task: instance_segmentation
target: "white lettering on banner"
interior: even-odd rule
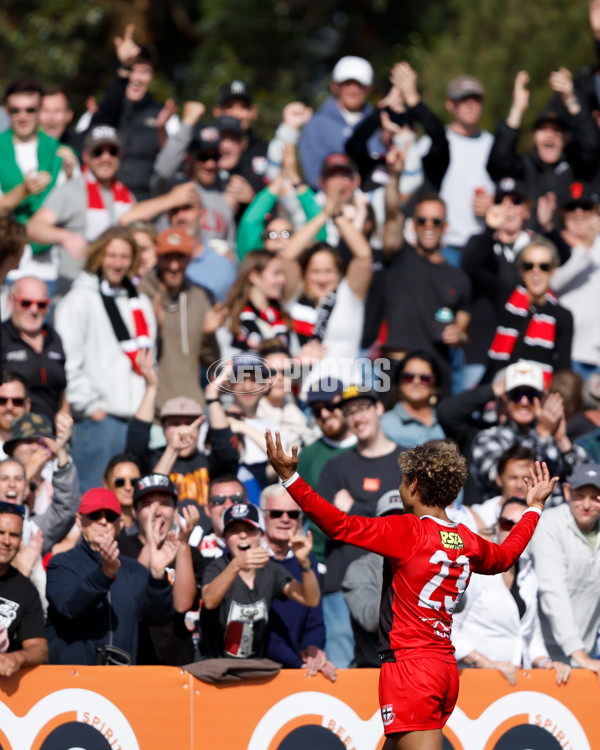
[[[522,691],[499,698],[493,703],[476,719],[471,719],[457,706],[448,722],[448,727],[461,744],[456,750],[482,750],[500,727],[513,717],[528,716],[528,724],[549,732],[560,744],[563,750],[592,750],[584,730],[576,717],[564,704],[548,695],[533,691]],[[272,743],[277,736],[281,737],[281,731],[289,722],[297,731],[299,718],[305,715],[312,719],[306,723],[314,723],[312,716],[321,716],[321,726],[339,736],[343,730],[345,744],[349,749],[376,750],[383,736],[382,716],[378,709],[367,721],[362,720],[351,707],[339,699],[324,693],[307,691],[288,696],[275,704],[266,712],[255,728],[246,750],[264,750],[272,747]],[[392,706],[384,706],[389,711],[383,716],[389,716]]]
[[[23,748],[40,747],[45,736],[39,735],[43,728],[56,717],[71,712],[76,712],[78,722],[92,726],[105,737],[112,750],[140,750],[134,731],[125,717],[116,705],[103,696],[90,690],[78,689],[63,689],[47,695],[34,705],[25,716],[21,717],[15,715],[10,708],[0,701],[0,725],[13,750]]]

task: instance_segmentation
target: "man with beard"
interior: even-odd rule
[[[434,356],[442,375],[440,386],[444,393],[448,393],[450,381],[450,347],[463,347],[467,344],[470,316],[466,309],[470,293],[469,279],[464,272],[449,265],[441,253],[441,241],[447,226],[445,202],[435,193],[424,193],[415,203],[413,218],[417,245],[412,245],[403,240],[404,217],[401,212],[396,164],[389,164],[391,178],[386,187],[386,216],[383,251],[388,264],[384,281],[384,316],[387,321],[387,337],[384,348],[391,359],[402,359],[409,350],[422,349]]]
[[[31,405],[28,387],[26,380],[20,375],[11,371],[4,371],[0,386],[0,440],[2,444],[9,439],[10,435],[12,422],[26,413],[30,411]],[[6,453],[2,450],[1,457],[6,457]]]

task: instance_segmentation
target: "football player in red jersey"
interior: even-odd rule
[[[545,502],[558,479],[550,477],[547,465],[537,462],[526,485],[528,510],[501,546],[487,541],[462,524],[454,524],[444,511],[455,499],[467,476],[466,462],[454,444],[441,442],[419,446],[402,453],[399,459],[401,477],[400,491],[405,511],[404,515],[369,518],[347,515],[319,496],[297,475],[297,447],[292,447],[292,457],[285,454],[278,432],[275,443],[269,433],[266,437],[269,460],[290,494],[312,520],[329,536],[382,555],[385,561],[379,632],[381,665],[379,696],[386,740],[383,750],[443,750],[442,729],[455,706],[458,693],[458,673],[451,640],[452,615],[469,582],[471,573],[494,574],[508,570],[524,550],[534,531]]]

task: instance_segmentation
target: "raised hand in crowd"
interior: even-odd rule
[[[192,127],[198,123],[204,115],[206,111],[206,107],[203,103],[196,101],[188,101],[184,103],[181,119],[182,122]]]
[[[537,204],[537,222],[544,232],[550,232],[554,226],[554,215],[557,208],[557,200],[555,192],[549,192],[540,196],[539,196]],[[567,242],[569,241],[565,236],[564,238]]]
[[[165,127],[170,118],[177,113],[178,109],[174,99],[170,98],[165,101],[165,102],[161,110],[157,116],[155,125],[157,132],[160,147],[162,148],[165,144],[168,138],[168,136]]]
[[[215,333],[220,327],[224,325],[229,314],[229,308],[220,302],[218,302],[208,310],[203,320],[202,330],[204,335],[210,335]]]
[[[197,428],[204,422],[206,417],[201,415],[189,425],[181,425],[176,428],[170,436],[168,442],[169,447],[178,454],[183,450],[192,446],[195,440],[197,440]]]
[[[62,159],[62,168],[68,180],[72,177],[74,171],[78,164],[78,159],[72,149],[67,146],[63,145],[57,149],[56,154]]]
[[[483,188],[479,188],[474,191],[472,204],[474,215],[478,217],[486,217],[488,209],[494,204],[494,196]]]
[[[59,466],[65,465],[68,460],[68,454],[66,449],[73,431],[73,418],[67,413],[63,411],[59,411],[55,416],[56,434],[56,442],[55,444],[56,452],[59,462]]]
[[[535,413],[537,422],[536,427],[536,431],[543,437],[548,437],[553,436],[558,429],[561,421],[564,417],[564,402],[561,393],[549,393],[542,403],[538,398],[534,398]]]
[[[230,177],[223,195],[235,212],[240,204],[249,204],[254,198],[255,194],[254,190],[248,181],[240,175],[235,174]]]
[[[527,87],[530,80],[529,74],[525,71],[519,71],[516,76],[514,85],[512,102],[510,111],[506,121],[509,126],[515,129],[520,128],[523,116],[529,105],[530,93]]]
[[[14,564],[21,574],[28,578],[30,577],[36,565],[41,557],[43,545],[43,533],[41,529],[36,529],[38,530],[31,535],[28,547],[22,540],[19,551],[14,560]]]
[[[394,66],[391,72],[390,79],[393,85],[398,91],[407,107],[415,107],[420,101],[420,96],[418,90],[418,73],[406,62],[397,62]]]
[[[131,67],[140,53],[140,48],[133,38],[135,30],[135,24],[127,24],[123,37],[114,37],[115,51],[121,67],[128,72]]]
[[[157,579],[161,579],[164,576],[165,568],[172,565],[177,553],[179,546],[176,531],[169,530],[165,538],[161,541],[160,527],[163,520],[157,515],[158,503],[156,502],[151,504],[146,533],[148,556],[148,567],[152,576]]]
[[[313,114],[313,110],[302,102],[294,101],[284,106],[282,113],[282,122],[289,127],[300,131],[310,120]]]
[[[552,88],[555,92],[559,93],[564,104],[570,115],[576,116],[581,110],[581,106],[575,92],[572,73],[566,68],[562,67],[550,74],[549,81]]]

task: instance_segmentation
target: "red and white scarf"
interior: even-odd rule
[[[545,386],[549,385],[553,371],[551,360],[556,338],[556,319],[549,311],[541,312],[531,311],[531,305],[525,288],[519,285],[511,294],[505,305],[505,311],[501,322],[497,329],[488,354],[491,359],[508,363],[521,359],[532,361],[540,365],[543,369]],[[557,304],[556,298],[548,291],[545,296],[546,302],[553,306]],[[515,358],[514,352],[519,342],[519,356]]]
[[[130,359],[135,373],[141,375],[136,359],[138,352],[142,349],[150,348],[152,343],[149,333],[149,328],[135,288],[129,279],[125,278],[122,283],[128,294],[128,301],[134,325],[134,335],[131,335],[119,312],[114,294],[106,280],[100,279],[100,292],[104,306],[112,326],[113,330],[122,350]]]
[[[111,210],[107,209],[104,203],[101,189],[95,177],[85,164],[82,169],[87,191],[87,201],[85,239],[89,242],[94,240],[107,229],[117,224],[120,217],[132,208],[135,203],[135,197],[123,183],[117,180],[112,181],[111,189],[113,204]]]

